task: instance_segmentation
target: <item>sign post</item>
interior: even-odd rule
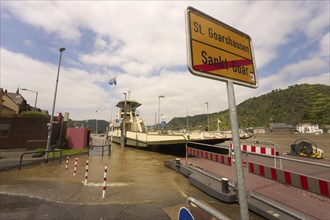
[[[249,220],[249,216],[244,177],[244,172],[241,153],[239,131],[237,116],[235,97],[233,83],[253,88],[258,88],[258,83],[251,39],[248,35],[241,32],[189,6],[186,13],[186,27],[187,37],[188,59],[188,68],[191,73],[198,76],[227,82],[227,91],[231,124],[234,153],[238,188],[238,192],[241,218]]]

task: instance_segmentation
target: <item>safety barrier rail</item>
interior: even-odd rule
[[[92,148],[102,148],[102,158],[104,155],[104,151],[108,151],[108,156],[110,156],[111,148],[112,146],[109,142],[109,145],[104,145],[100,146],[96,145],[97,146],[93,145],[89,145],[88,148],[88,156],[90,156],[90,151],[94,149]],[[108,146],[108,150],[103,149],[107,146]]]
[[[48,153],[53,152],[52,160],[54,163],[55,156],[55,152],[60,152],[59,163],[60,164],[61,164],[62,156],[62,149],[52,149],[54,150],[45,151],[47,150],[41,152],[44,153]],[[21,170],[22,163],[24,155],[31,154],[42,153],[39,151],[34,151],[32,152],[26,152],[21,154],[19,163],[18,170]],[[46,161],[44,162],[48,162],[48,158],[44,160]]]
[[[201,166],[205,166],[208,167],[207,169],[221,178],[224,173],[232,177],[233,181],[234,182],[229,184],[235,188],[236,183],[235,170],[235,166],[232,166],[232,156],[231,158],[232,153],[231,149],[226,146],[216,145],[205,144],[203,143],[186,141],[186,156],[185,165],[187,165],[188,159],[190,155],[199,158],[203,159],[207,160],[206,161],[201,161],[195,163],[200,164],[205,164]],[[225,166],[229,169],[225,168],[221,169],[221,173],[219,176],[219,171],[215,170],[217,165],[215,164],[222,165],[227,165]],[[224,154],[218,153],[216,153],[220,151],[224,151]],[[207,162],[205,162],[209,160],[211,164],[207,164]],[[201,148],[209,148],[204,150],[200,149]],[[199,167],[199,165],[196,166]],[[193,146],[188,146],[191,145]]]
[[[231,166],[231,157],[216,153],[206,151],[194,148],[190,148],[188,147],[187,146],[186,151],[187,156],[190,155],[199,157],[213,161],[219,163],[226,165]]]
[[[330,186],[330,181],[318,178],[312,177],[308,175],[281,169],[276,168],[256,163],[249,162],[248,160],[249,152],[247,155],[247,163],[249,174],[252,173],[272,180],[301,189],[326,197],[330,197],[330,192],[329,194]],[[292,161],[315,165],[329,169],[330,165],[297,160],[283,157],[280,159],[285,160]],[[252,192],[250,186],[250,193]]]
[[[91,145],[95,145],[100,146],[105,145],[106,139],[106,138],[102,136],[103,137],[95,136],[91,136],[90,139],[90,143]]]
[[[240,141],[241,145],[241,151],[243,152],[247,152],[260,154],[274,156],[280,156],[280,147],[276,144],[274,142],[268,141],[263,141],[253,140],[255,141],[249,140],[242,140]],[[230,145],[230,148],[232,148],[232,142]]]
[[[306,213],[317,218],[324,218],[325,216],[329,216],[330,193],[330,176],[329,171],[330,165],[283,157],[278,157],[278,159],[282,160],[284,169],[275,167],[269,164],[265,165],[260,160],[256,162],[251,160],[256,159],[253,153],[246,153],[247,169],[247,177],[250,196],[255,198],[271,206],[275,206],[285,212],[293,216],[298,219],[303,219],[306,217],[301,217],[301,213]],[[263,161],[267,161],[267,158],[272,159],[272,156],[266,155],[257,155],[264,158]],[[312,210],[308,209],[313,206]]]
[[[214,209],[193,198],[188,196],[187,201],[190,207],[192,203],[193,204],[207,213],[213,217],[219,220],[229,220],[230,218],[217,210]]]
[[[274,165],[276,168],[277,159],[280,155],[280,147],[276,144],[274,142],[268,141],[257,141],[259,140],[252,141],[246,140],[242,140],[241,143],[241,150],[243,153],[247,153],[259,155],[267,155],[273,157],[274,161]],[[280,168],[282,168],[282,162],[279,158]],[[233,147],[232,143],[230,143],[229,148],[232,149]],[[246,160],[243,160],[243,164],[246,164]]]

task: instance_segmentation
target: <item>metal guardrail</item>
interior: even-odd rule
[[[187,201],[190,207],[192,203],[193,204],[207,213],[213,217],[219,220],[230,220],[230,218],[217,210],[208,206],[201,202],[191,197],[189,197],[188,196]]]
[[[94,146],[96,145],[89,145],[88,148],[88,156],[90,156],[90,149],[97,148],[102,148],[102,158],[104,155],[104,151],[108,151],[108,156],[110,156],[110,154],[112,147],[111,143],[107,145],[98,146],[99,145]],[[108,150],[107,150],[103,149],[106,147],[105,146],[108,146]]]
[[[228,150],[228,152],[227,156],[230,157],[231,157],[233,153],[232,149],[226,146],[217,145],[213,145],[207,144],[196,142],[186,141],[185,147],[186,149],[186,162],[185,166],[186,164],[187,166],[188,156],[187,152],[188,144],[193,144],[195,145],[209,147],[219,149],[223,149]],[[237,181],[236,182],[236,177],[235,166],[231,166],[233,178],[233,182],[232,186],[236,189]]]
[[[255,155],[255,153],[247,152],[246,155],[247,164],[248,182],[250,196],[262,202],[278,209],[285,213],[289,214],[297,219],[306,219],[306,217],[299,211],[295,209],[277,202],[271,198],[269,198],[254,192],[252,188],[251,174],[250,169],[250,164],[253,164],[249,158],[250,156]],[[301,176],[300,175],[304,177],[306,183],[312,184],[310,187],[318,187],[316,185],[312,185],[313,181],[313,179],[319,179],[316,177],[312,177],[311,174],[305,173],[307,174],[302,174],[297,172],[285,170],[282,169],[282,163],[280,164],[280,168],[277,168],[275,162],[274,167],[273,173],[274,171],[278,177],[277,170],[285,172],[290,174],[290,179],[291,183],[289,184],[286,183],[277,179],[275,180],[266,176],[266,171],[267,165],[262,165],[264,168],[264,173],[263,177],[277,182],[286,186],[289,186],[298,189],[304,190],[309,193],[315,195],[319,195],[323,196],[321,192],[317,193],[308,187],[298,187],[296,181],[293,180],[294,176],[292,175]],[[275,159],[294,162],[307,164],[325,168],[326,169],[330,169],[330,165],[312,162],[296,159],[278,156]],[[259,155],[258,156],[269,158],[274,158],[273,156],[265,155]],[[252,174],[256,175],[260,175],[253,172]],[[300,177],[300,182],[303,179]]]
[[[55,152],[60,152],[60,159],[59,164],[61,164],[62,154],[62,149],[52,149],[54,150],[45,151],[47,150],[41,152],[44,153],[48,153],[53,152],[52,160],[54,163],[55,156]],[[31,152],[26,152],[21,154],[19,164],[18,170],[21,170],[22,164],[23,159],[24,155],[31,154],[42,153],[39,151],[35,151]],[[45,163],[48,162],[48,157],[46,160],[45,158]]]

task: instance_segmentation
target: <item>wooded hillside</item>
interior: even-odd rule
[[[238,120],[240,128],[257,127],[268,127],[270,121],[277,123],[286,123],[294,126],[300,123],[308,123],[317,124],[320,126],[330,124],[330,86],[322,85],[316,85],[303,84],[291,86],[284,90],[278,89],[264,95],[257,97],[251,98],[241,103],[237,106]],[[218,118],[221,122],[220,125],[220,129],[230,129],[230,120],[228,110],[210,114],[210,130],[217,130],[217,124]],[[202,131],[207,129],[207,117],[206,113],[201,115],[191,116],[188,117],[189,130],[194,130],[201,126]],[[187,117],[175,117],[167,124],[166,129],[172,129],[185,128],[187,125]]]

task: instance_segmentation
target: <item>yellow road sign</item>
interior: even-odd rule
[[[252,43],[251,38],[247,35],[189,6],[186,13],[187,19],[187,36],[188,58],[188,67],[191,72],[196,75],[224,81],[232,80],[234,83],[255,88],[258,86]]]

